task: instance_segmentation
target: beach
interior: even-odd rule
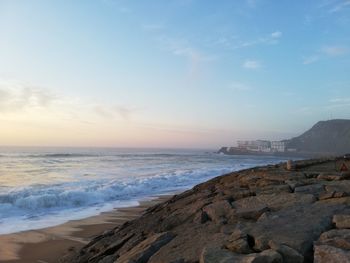
[[[0,187],[0,262],[55,262],[70,250],[78,250],[88,243],[92,238],[130,219],[137,217],[145,208],[162,201],[170,195],[185,191],[200,183],[229,172],[284,161],[281,157],[258,156],[229,156],[210,153],[198,150],[156,150],[63,148],[57,149],[39,148],[10,148],[1,152],[0,165],[1,170]]]
[[[138,206],[116,209],[113,211],[103,213],[99,215],[79,220],[74,220],[57,226],[36,230],[30,230],[12,234],[0,235],[0,262],[7,263],[35,263],[40,262],[55,263],[67,253],[67,252],[80,249],[95,237],[122,224],[139,216],[148,208],[158,203],[168,200],[171,196],[166,195],[164,196],[159,196],[149,200],[140,202]]]

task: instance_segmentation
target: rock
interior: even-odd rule
[[[286,169],[289,171],[295,171],[296,170],[296,166],[294,162],[292,160],[288,160],[286,164]]]
[[[257,220],[262,214],[269,211],[269,209],[267,206],[263,205],[260,205],[262,206],[244,208],[240,208],[235,211],[235,216],[242,218],[247,219]]]
[[[339,198],[348,196],[349,195],[345,192],[340,191],[336,191],[333,196],[333,198]]]
[[[236,228],[235,226],[230,224],[225,224],[227,225],[222,225],[220,229],[220,232],[226,235],[230,235],[234,232]]]
[[[250,247],[248,243],[248,239],[246,236],[245,238],[241,238],[231,241],[227,244],[226,243],[226,248],[231,251],[242,254],[249,254],[254,252]]]
[[[285,183],[289,186],[292,191],[294,191],[296,187],[298,187],[303,186],[307,184],[304,180],[290,179],[288,180],[286,180]]]
[[[208,205],[203,208],[203,211],[208,215],[211,220],[215,222],[220,224],[225,223],[227,222],[227,218],[228,218],[232,215],[233,211],[232,207],[227,200],[223,200]]]
[[[288,172],[283,165],[260,167],[231,173],[214,178],[168,200],[146,210],[141,216],[119,226],[95,238],[80,250],[72,251],[61,263],[111,263],[144,262],[151,263],[230,262],[242,263],[255,262],[312,262],[314,257],[313,246],[317,250],[315,256],[316,261],[323,255],[330,257],[331,253],[336,254],[338,259],[349,261],[346,257],[350,248],[350,229],[335,229],[332,220],[334,215],[350,215],[350,180],[330,180],[314,178],[322,173],[334,174],[334,161],[314,160],[310,161],[295,161],[298,171]],[[348,221],[338,217],[334,217],[337,226],[347,226]]]
[[[319,201],[319,203],[322,203],[328,205],[344,205],[349,206],[350,204],[350,197],[346,196],[347,197],[334,198],[322,200]]]
[[[282,263],[283,261],[282,256],[277,252],[271,249],[267,250],[266,250],[260,253],[248,255],[247,256],[244,262],[249,263]]]
[[[328,199],[333,198],[336,192],[334,191],[330,191],[332,192],[325,192],[321,194],[320,193],[319,200],[324,200]]]
[[[226,245],[227,249],[234,252],[243,254],[247,254],[255,252],[251,249],[251,248],[249,244],[249,238],[243,226],[239,224],[238,224],[229,239],[229,241]]]
[[[328,191],[343,192],[347,194],[348,195],[350,195],[350,181],[346,180],[342,180],[344,181],[329,181],[325,186],[326,190]]]
[[[168,243],[175,237],[172,233],[168,232],[164,232],[166,233],[161,233],[155,234],[152,236],[143,241],[139,244],[126,253],[122,255],[117,259],[116,263],[146,263],[152,255],[156,253],[161,247]]]
[[[338,248],[326,245],[315,245],[314,250],[314,263],[341,263],[350,262],[350,251],[348,251]]]
[[[295,206],[271,213],[273,215],[266,219],[257,221],[248,231],[248,235],[252,237],[254,241],[254,250],[262,251],[270,248],[269,244],[272,240],[277,245],[283,244],[288,246],[299,252],[305,257],[309,257],[312,252],[313,241],[317,240],[321,233],[331,228],[332,226],[332,218],[333,214],[344,209],[344,205],[329,206],[316,203],[312,204],[299,206]]]
[[[199,262],[202,263],[230,263],[235,262],[239,263],[240,261],[241,263],[244,258],[244,257],[233,253],[225,249],[223,249],[216,247],[205,247],[201,253]]]
[[[269,244],[272,249],[277,251],[281,255],[283,259],[283,263],[302,263],[304,262],[304,258],[299,252],[292,248],[288,246],[283,244],[279,245],[275,244],[274,242],[270,242]]]
[[[337,180],[335,181],[340,180],[346,179],[344,177],[344,175],[343,177],[341,173],[337,173],[333,172],[335,173],[320,173],[317,177],[317,179],[322,180],[326,180],[330,181]]]
[[[234,193],[230,193],[232,197],[234,200],[238,200],[243,198],[255,195],[255,193],[249,189],[242,189],[240,190],[236,190],[232,192]]]
[[[282,185],[271,185],[255,189],[256,195],[265,194],[270,194],[287,193],[291,193],[292,191],[289,185],[285,184],[280,184]]]
[[[307,185],[303,186],[295,187],[294,191],[295,193],[312,194],[317,197],[319,197],[319,195],[325,191],[324,186],[323,184],[310,184],[312,185]]]
[[[102,260],[98,261],[98,263],[114,263],[116,259],[117,258],[113,255],[108,255],[110,256],[103,257]]]
[[[350,229],[332,229],[332,230],[322,233],[322,234],[319,239],[315,244],[322,245],[327,245],[347,250],[350,250]]]
[[[311,194],[287,193],[283,193],[279,194],[275,194],[265,195],[254,196],[246,198],[233,202],[232,205],[236,210],[243,209],[255,209],[260,208],[264,206],[272,210],[278,210],[287,207],[293,206],[295,205],[310,204],[316,201],[315,197]]]
[[[194,219],[194,223],[195,222],[202,224],[206,223],[210,218],[209,217],[207,213],[203,211],[201,211],[197,213]]]
[[[350,215],[341,215],[337,214],[339,215],[334,215],[333,218],[333,222],[336,226],[338,228],[350,228]]]

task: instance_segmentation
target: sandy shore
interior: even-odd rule
[[[160,196],[148,201],[140,202],[139,206],[118,209],[95,216],[80,220],[75,220],[53,227],[36,230],[27,231],[0,236],[0,262],[19,263],[55,263],[61,257],[69,251],[79,249],[87,243],[94,237],[114,227],[138,216],[147,208],[157,203],[167,200],[171,196]]]

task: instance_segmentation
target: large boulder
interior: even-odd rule
[[[350,251],[348,251],[338,248],[332,246],[324,245],[315,245],[314,252],[314,263],[343,263],[350,262]]]
[[[338,214],[333,216],[333,222],[336,226],[336,227],[341,229],[344,228],[350,228],[350,215]]]
[[[210,220],[211,220],[219,224],[226,223],[228,218],[233,214],[233,210],[231,205],[230,204],[227,200],[223,200],[221,201],[215,202],[208,205],[203,208],[203,211],[209,216]]]

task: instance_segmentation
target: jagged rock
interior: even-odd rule
[[[350,215],[334,215],[333,218],[333,222],[336,226],[338,228],[350,228]]]
[[[248,208],[240,208],[235,211],[235,216],[242,218],[247,219],[257,220],[262,214],[270,210],[269,209],[267,206],[263,205],[260,206]]]
[[[350,251],[348,251],[338,248],[326,245],[316,245],[314,248],[314,263],[341,263],[350,262]]]
[[[347,250],[350,250],[350,229],[332,229],[332,230],[322,233],[322,234],[319,239],[315,244],[322,245],[327,245]]]
[[[229,239],[229,241],[226,245],[227,249],[234,252],[244,254],[249,254],[254,252],[251,248],[249,244],[248,236],[245,230],[244,231],[244,226],[238,224],[235,229],[231,235]]]
[[[345,193],[348,195],[350,195],[350,181],[346,180],[342,180],[344,181],[329,181],[325,186],[326,191],[344,192]]]
[[[281,255],[283,259],[283,263],[302,263],[304,262],[304,258],[299,252],[292,248],[286,245],[282,244],[278,245],[273,242],[270,242],[269,244],[272,249],[277,251]]]
[[[197,213],[194,219],[194,223],[195,222],[202,224],[206,223],[210,218],[209,217],[207,213],[203,211],[201,211]]]
[[[345,192],[340,191],[336,191],[333,196],[333,198],[339,198],[348,196],[349,195]]]
[[[284,182],[289,186],[292,191],[294,191],[296,187],[298,187],[303,186],[309,184],[304,180],[300,180],[299,178],[299,180],[295,178],[287,180]]]
[[[320,173],[317,177],[317,179],[322,180],[334,181],[334,180],[336,181],[345,179],[345,177],[340,173],[332,172],[334,173]]]
[[[321,194],[320,193],[319,200],[324,200],[328,199],[333,198],[336,192],[334,191],[330,191],[332,192],[325,192]]]
[[[228,218],[232,215],[233,211],[232,207],[229,203],[228,201],[224,200],[222,201],[216,202],[208,205],[203,208],[203,211],[208,215],[211,220],[215,222],[220,224],[222,223],[226,223]]]
[[[346,196],[347,197],[333,198],[324,200],[320,200],[319,203],[322,203],[328,205],[342,205],[349,206],[350,204],[350,197]]]
[[[234,240],[230,241],[227,245],[226,243],[226,248],[231,251],[242,254],[249,254],[254,252],[250,247],[248,243],[248,239],[246,236],[245,238],[241,238]]]
[[[100,261],[99,259],[98,263],[114,263],[117,257],[113,255],[108,255],[110,256],[103,257]]]
[[[334,161],[313,160],[311,161],[296,161],[297,171],[290,172],[285,170],[283,165],[256,168],[232,173],[212,179],[149,209],[141,216],[99,236],[82,248],[65,257],[65,263],[76,263],[145,262],[149,263],[232,262],[242,263],[253,262],[313,262],[313,244],[316,248],[315,259],[323,255],[329,256],[331,251],[337,253],[337,258],[344,259],[350,247],[350,229],[335,229],[332,220],[334,215],[350,215],[350,180],[328,181],[324,179],[316,179],[315,176],[323,172],[334,173]]]
[[[264,252],[249,255],[248,254],[244,260],[244,263],[282,263],[283,261],[282,256],[277,252],[275,250],[269,249],[269,250],[262,251]]]
[[[122,255],[117,259],[116,263],[146,263],[152,255],[156,253],[160,248],[169,242],[175,237],[172,233],[168,232],[164,232],[166,233],[161,233],[155,234],[142,242],[126,253]]]

